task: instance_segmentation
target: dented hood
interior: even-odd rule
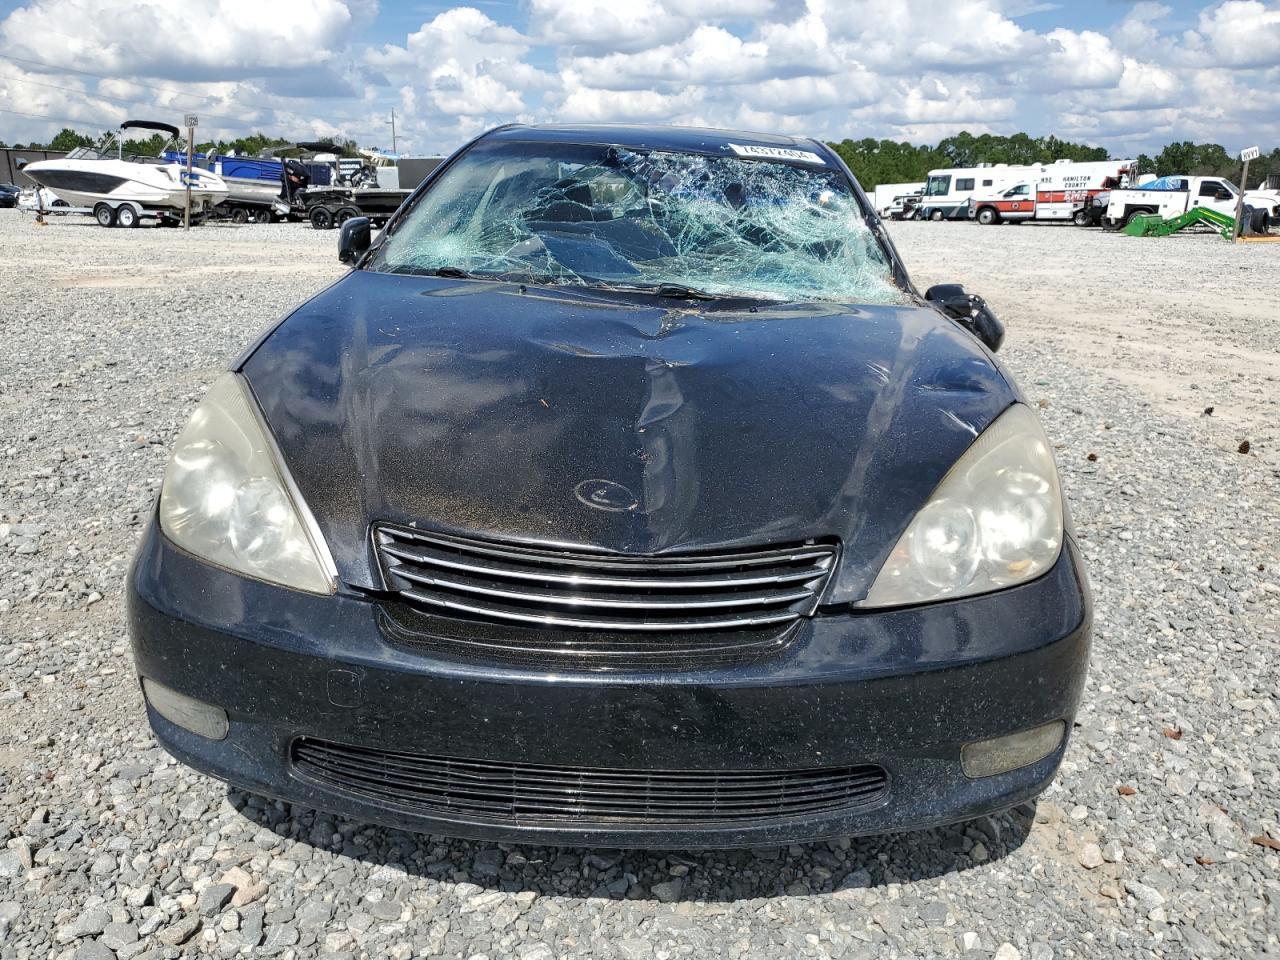
[[[355,271],[295,311],[242,365],[300,490],[315,515],[346,583],[378,586],[369,549],[369,523],[388,521],[474,536],[647,554],[824,539],[842,543],[841,592],[845,599],[860,597],[908,521],[975,436],[1017,397],[991,357],[970,335],[931,309],[911,306],[775,305],[716,302],[696,305],[651,297]]]

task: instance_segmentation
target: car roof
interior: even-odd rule
[[[582,125],[560,124],[513,124],[491,131],[484,139],[494,140],[604,144],[628,148],[725,155],[736,154],[731,146],[799,150],[819,154],[825,163],[830,163],[829,158],[814,139],[725,129],[660,125],[598,124]]]

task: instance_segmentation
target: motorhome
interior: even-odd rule
[[[1100,192],[1127,186],[1137,163],[1133,159],[1089,162],[1075,162],[1064,160],[1032,167],[1028,176],[987,188],[975,190],[971,199],[968,215],[982,224],[1031,220],[1072,221],[1082,226],[1089,215],[1088,206],[1091,199]]]
[[[948,219],[964,219],[968,216],[970,200],[976,191],[998,189],[1017,180],[1025,179],[1040,168],[1019,165],[997,164],[984,164],[976,167],[938,169],[929,171],[917,215],[921,219],[939,220]]]

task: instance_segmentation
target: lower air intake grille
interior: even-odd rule
[[[375,542],[388,586],[404,601],[426,612],[502,623],[611,632],[680,632],[745,629],[789,623],[814,612],[835,561],[835,547],[825,543],[713,554],[674,556],[626,556],[517,547],[389,526],[376,527]]]
[[[292,756],[295,769],[312,779],[342,791],[410,812],[523,822],[558,821],[660,824],[747,822],[825,812],[872,804],[885,794],[888,776],[881,767],[870,765],[767,771],[654,771],[498,763],[361,748],[304,738],[294,741]]]

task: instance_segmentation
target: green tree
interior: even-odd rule
[[[58,151],[70,151],[79,147],[85,147],[92,146],[95,142],[92,137],[80,134],[70,128],[64,128],[49,142],[48,149]]]
[[[929,170],[946,167],[973,167],[980,163],[1029,164],[1065,159],[1081,162],[1108,159],[1108,151],[1104,148],[1072,143],[1054,137],[1034,138],[1024,132],[1006,136],[961,132],[943,140],[935,147],[885,140],[866,139],[855,141],[847,139],[831,145],[853,171],[865,189],[870,190],[879,184],[923,181]]]
[[[170,142],[168,137],[160,133],[156,133],[145,139],[131,139],[123,141],[122,150],[125,156],[153,157],[158,156]]]

